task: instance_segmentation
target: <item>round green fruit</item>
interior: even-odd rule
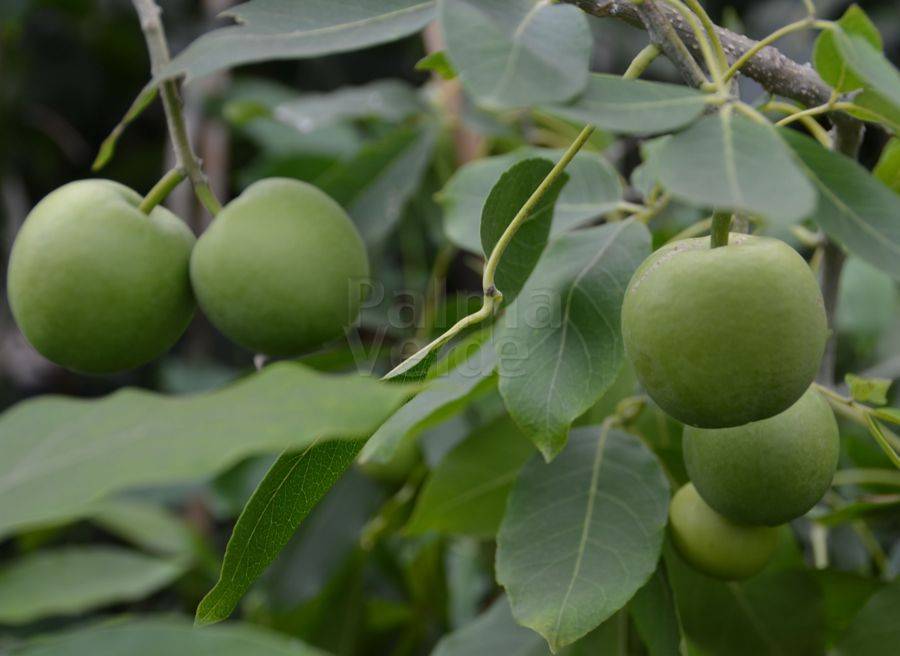
[[[225,207],[198,241],[191,259],[191,280],[200,306],[214,325],[233,341],[253,351],[270,355],[291,355],[310,350],[338,336],[357,317],[361,300],[361,281],[367,277],[369,270],[366,252],[359,233],[343,209],[327,195],[315,187],[297,180],[274,178],[255,183]]]
[[[671,535],[676,548],[685,561],[699,571],[713,577],[725,580],[738,580],[747,578],[759,572],[772,558],[778,543],[778,532],[776,528],[763,526],[748,526],[735,524],[709,507],[697,492],[693,484],[688,483],[677,492],[671,502],[669,512]]]
[[[141,197],[131,189],[109,180],[86,180],[70,183],[52,192],[33,209],[17,235],[10,258],[8,276],[8,298],[16,322],[29,342],[48,359],[72,370],[88,373],[108,373],[131,368],[153,359],[171,347],[186,329],[195,308],[188,272],[194,237],[188,227],[167,209],[157,206],[148,216],[138,209]]]
[[[811,387],[794,405],[778,415],[742,426],[717,429],[685,428],[683,440],[684,459],[689,476],[705,501],[718,512],[739,523],[777,525],[803,515],[820,500],[830,485],[837,466],[839,451],[838,426],[828,402]]]
[[[625,350],[645,390],[663,410],[686,424],[707,428],[736,426],[775,415],[792,405],[808,388],[818,370],[828,334],[822,297],[815,279],[802,257],[786,244],[775,239],[731,233],[729,245],[710,249],[708,237],[678,241],[656,251],[638,267],[626,291],[622,311],[622,327]]]

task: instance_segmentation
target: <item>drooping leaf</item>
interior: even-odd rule
[[[651,656],[681,656],[682,632],[673,594],[663,568],[659,567],[650,579],[635,595],[629,605],[629,610],[637,631]]]
[[[222,14],[234,18],[239,24],[218,29],[202,36],[175,57],[160,73],[159,79],[183,76],[189,81],[233,66],[275,59],[307,58],[354,50],[399,39],[422,29],[435,15],[435,0],[358,0],[336,3],[332,0],[305,0],[301,12],[294,0],[250,0]]]
[[[604,425],[573,429],[566,449],[549,465],[535,457],[526,465],[513,487],[498,537],[496,569],[498,582],[506,588],[516,620],[540,633],[554,651],[588,633],[625,605],[654,572],[661,551],[669,497],[668,485],[656,457],[634,436]]]
[[[115,603],[138,600],[170,584],[184,571],[184,562],[149,556],[121,548],[102,546],[71,546],[32,553],[7,563],[0,570],[0,624],[21,624],[53,616],[78,614]]]
[[[826,149],[813,140],[793,131],[783,131],[782,134],[801,159],[818,193],[817,205],[811,216],[828,234],[852,253],[889,274],[896,280],[900,280],[900,223],[894,219],[900,215],[900,196],[886,187],[855,161],[841,154]]]
[[[438,0],[438,14],[446,45],[446,51],[464,86],[480,105],[493,109],[517,107],[566,100],[580,92],[587,82],[591,40],[590,31],[584,14],[576,7],[537,0]]]
[[[530,442],[525,438],[508,417],[501,417],[474,432],[447,454],[427,480],[420,494],[406,530],[411,533],[435,532],[493,537],[502,519],[509,491],[520,469],[535,452]]]
[[[364,241],[370,245],[380,244],[396,225],[407,202],[418,188],[430,160],[437,133],[431,125],[420,128],[399,128],[382,139],[367,145],[353,158],[334,167],[316,180],[316,184],[345,207],[359,229]]]
[[[510,241],[498,265],[495,275],[496,286],[503,295],[503,303],[509,303],[518,295],[544,250],[549,236],[555,203],[569,177],[563,173],[543,195]],[[481,241],[485,255],[489,256],[506,229],[532,194],[541,184],[555,165],[546,159],[528,159],[514,165],[502,175],[485,202],[481,220]]]
[[[247,624],[232,624],[205,628],[201,630],[194,629],[186,620],[173,617],[159,617],[107,623],[81,628],[34,640],[15,652],[17,656],[68,656],[84,654],[95,656],[157,656],[161,654],[193,656],[265,656],[328,656],[323,652],[304,644],[297,640],[263,628]]]
[[[83,516],[92,503],[123,489],[185,481],[221,471],[248,455],[291,448],[300,449],[318,439],[359,439],[370,434],[401,403],[411,390],[401,385],[387,385],[365,377],[322,374],[295,363],[277,363],[233,385],[211,393],[182,397],[167,397],[130,388],[98,400],[78,400],[59,397],[38,398],[13,407],[0,417],[0,532]]]
[[[877,95],[896,110],[900,112],[900,73],[883,54],[880,49],[872,44],[866,36],[846,32],[836,27],[832,31],[837,48],[848,70],[861,80],[867,90]]]
[[[377,118],[392,122],[398,122],[424,108],[413,86],[399,80],[378,80],[358,87],[344,87],[328,93],[302,95],[292,100],[278,104],[274,109],[273,114],[276,119],[303,133],[311,132],[324,126],[352,119]]]
[[[835,42],[836,37],[833,29],[826,29],[821,32],[817,38],[814,46],[813,61],[816,70],[827,84],[839,91],[848,91],[860,88],[864,83],[847,67]],[[881,36],[877,28],[858,5],[851,5],[836,24],[847,34],[852,34],[863,38],[880,51],[883,45]]]
[[[209,624],[227,619],[250,586],[265,570],[287,543],[301,522],[350,465],[362,447],[362,441],[315,441],[303,450],[282,453],[264,477],[238,519],[227,547],[219,579],[199,604],[196,613],[196,622],[200,625]]]
[[[564,235],[551,242],[519,296],[503,316],[495,343],[499,360],[500,392],[512,417],[548,460],[564,447],[569,424],[593,405],[616,378],[623,356],[620,326],[620,312],[625,289],[635,269],[649,253],[650,237],[646,227],[632,219]]]
[[[148,502],[128,499],[111,499],[100,502],[90,512],[89,521],[143,549],[157,554],[187,556],[193,551],[195,539],[185,522],[160,506]]]
[[[838,656],[880,656],[895,650],[900,643],[900,627],[896,620],[900,611],[900,581],[894,581],[871,596],[867,602],[858,613],[838,643],[834,653]]]
[[[874,175],[889,188],[900,195],[900,138],[894,136],[884,148],[878,162],[873,171]]]
[[[863,403],[870,403],[876,405],[883,405],[888,404],[887,393],[893,382],[893,379],[866,377],[862,377],[849,373],[845,375],[845,381],[849,389],[854,400]]]
[[[686,130],[667,139],[651,152],[651,163],[654,174],[662,185],[676,196],[694,204],[722,210],[744,211],[780,223],[786,224],[808,217],[814,209],[816,196],[812,185],[795,162],[795,158],[771,125],[757,123],[725,108],[716,115],[703,118]]]
[[[90,170],[95,171],[103,169],[113,156],[119,139],[129,125],[141,115],[157,96],[158,90],[157,85],[148,85],[140,92],[131,105],[124,116],[102,143]]]
[[[680,85],[624,79],[620,76],[601,74],[591,74],[587,87],[581,95],[567,104],[556,104],[546,107],[546,111],[574,121],[592,124],[601,129],[616,133],[637,134],[643,135],[670,131],[683,127],[698,118],[707,106],[707,95],[696,90]]]
[[[439,194],[439,200],[444,208],[444,229],[449,239],[458,246],[475,253],[482,253],[479,224],[483,208],[490,193],[504,172],[517,162],[530,158],[539,157],[557,162],[563,151],[533,148],[521,148],[509,154],[476,160],[459,169]],[[614,209],[617,203],[622,199],[623,189],[617,173],[604,157],[596,153],[580,152],[565,170],[570,179],[559,195],[554,209],[551,235],[558,235]]]

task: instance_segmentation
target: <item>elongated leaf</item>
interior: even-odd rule
[[[827,29],[822,31],[816,39],[813,56],[813,60],[816,70],[827,84],[840,91],[847,91],[860,88],[864,83],[847,66],[835,42],[835,30]],[[883,46],[881,36],[877,28],[858,5],[851,5],[836,23],[844,33],[860,36],[880,51]]]
[[[500,392],[512,417],[548,460],[564,447],[569,424],[595,403],[616,378],[623,358],[620,324],[620,310],[625,288],[635,269],[649,253],[650,235],[642,224],[629,220],[564,235],[551,243],[518,298],[501,320],[495,347],[499,355]]]
[[[647,583],[637,592],[629,605],[629,609],[638,633],[646,646],[650,656],[681,656],[682,632],[672,590],[661,565]]]
[[[302,132],[311,132],[324,126],[352,119],[369,118],[377,118],[397,122],[421,110],[423,106],[414,88],[399,80],[379,80],[357,87],[345,87],[329,93],[303,95],[295,99],[277,105],[274,110],[274,118]]]
[[[446,51],[464,86],[480,105],[494,109],[515,107],[566,100],[580,92],[587,82],[591,40],[590,32],[584,13],[572,6],[548,3],[541,0],[439,0],[439,18],[446,44]]]
[[[144,555],[120,548],[92,546],[88,547],[69,547],[36,552],[6,564],[0,572],[0,624],[22,624],[51,616],[77,614],[114,603],[138,600],[168,585],[184,571],[184,563]]]
[[[862,608],[838,643],[835,654],[839,656],[879,656],[894,650],[900,643],[900,627],[896,620],[900,611],[900,581],[894,581],[873,595]]]
[[[773,127],[760,124],[725,109],[714,116],[705,117],[686,130],[666,140],[651,152],[651,164],[658,181],[674,195],[692,203],[707,207],[748,212],[781,223],[788,223],[805,218],[813,211],[815,203],[814,189]]]
[[[900,110],[900,73],[871,41],[863,35],[849,33],[837,28],[833,30],[836,46],[848,69],[860,79],[868,89],[876,93],[895,108]]]
[[[511,613],[510,605],[505,596],[493,603],[489,609],[472,622],[455,631],[444,636],[436,646],[431,656],[496,656],[500,654],[507,656],[545,656],[549,653],[546,644],[538,634],[516,623]]]
[[[893,191],[900,194],[900,138],[894,136],[885,147],[873,172],[876,178],[877,178]]]
[[[366,146],[353,158],[334,167],[317,180],[315,183],[345,207],[358,227],[365,242],[370,245],[380,244],[396,225],[408,200],[418,188],[431,157],[436,135],[432,126],[421,128],[401,128],[389,134],[384,138]]]
[[[516,621],[541,633],[554,651],[586,634],[620,609],[647,581],[656,568],[662,546],[669,496],[668,485],[657,459],[636,437],[605,425],[573,429],[567,447],[551,465],[535,458],[525,466],[514,486],[498,538],[496,569],[498,582],[506,588]]]
[[[828,234],[855,255],[889,274],[896,280],[900,280],[900,223],[895,218],[900,215],[900,196],[889,189],[855,161],[839,153],[827,150],[813,140],[792,131],[784,131],[783,135],[801,159],[818,193],[817,205],[812,217]]]
[[[148,502],[120,499],[111,499],[99,503],[90,513],[90,521],[109,532],[119,536],[137,546],[154,553],[187,556],[193,551],[195,538],[184,522],[160,506]]]
[[[834,645],[850,624],[859,611],[876,591],[884,587],[885,583],[877,579],[865,577],[858,574],[831,569],[824,569],[813,572],[816,581],[822,589],[826,622],[826,644]]]
[[[507,496],[520,469],[534,453],[534,449],[509,418],[503,417],[477,430],[447,454],[430,476],[418,498],[416,506],[407,528],[410,533],[433,531],[454,534],[466,534],[488,537],[495,536],[505,509]]]
[[[76,655],[107,656],[158,656],[165,654],[178,656],[328,656],[323,652],[279,633],[246,624],[232,624],[195,630],[186,620],[170,617],[119,622],[113,622],[75,630],[35,640],[16,652],[17,656],[71,656]]]
[[[199,625],[214,623],[226,619],[236,607],[242,596],[275,558],[289,540],[300,523],[350,465],[362,447],[362,441],[351,442],[331,441],[312,444],[302,451],[283,453],[266,474],[238,519],[227,547],[219,579],[215,585],[200,603],[196,613],[196,620]]]
[[[503,173],[516,162],[535,157],[557,161],[563,151],[531,148],[521,148],[509,154],[477,160],[459,169],[440,193],[439,199],[445,210],[444,227],[448,238],[457,245],[472,252],[482,253],[479,222],[486,200]],[[551,235],[558,235],[612,210],[622,198],[623,190],[617,172],[601,155],[582,152],[577,155],[566,169],[569,180],[561,192],[555,206]]]
[[[0,532],[80,516],[98,499],[126,488],[186,481],[220,471],[248,455],[290,448],[300,449],[318,439],[359,439],[371,433],[409,394],[408,387],[384,384],[369,378],[321,374],[296,363],[277,363],[233,385],[211,393],[185,397],[170,397],[128,389],[96,401],[47,397],[21,403],[0,416]]]
[[[509,243],[500,261],[495,274],[496,286],[502,293],[504,303],[510,303],[520,291],[541,255],[549,237],[555,201],[569,178],[563,173],[543,195]],[[544,159],[529,159],[515,164],[502,176],[489,195],[482,212],[481,227],[481,239],[484,253],[489,256],[506,229],[532,194],[540,185],[553,168],[553,163]]]
[[[707,95],[681,85],[626,79],[614,75],[592,74],[584,92],[569,104],[557,104],[546,107],[546,111],[578,122],[589,123],[609,132],[643,135],[671,131],[682,127],[696,120],[707,106]]]
[[[106,165],[113,156],[119,139],[129,125],[140,116],[156,97],[158,90],[155,85],[147,85],[139,94],[127,111],[125,115],[104,140],[92,165],[92,171],[99,171]]]
[[[332,0],[305,0],[300,8],[295,0],[250,0],[222,14],[233,18],[241,24],[218,29],[199,38],[176,57],[160,74],[159,78],[169,78],[183,75],[189,81],[232,66],[274,59],[306,58],[359,49],[395,40],[419,31],[435,16],[435,0],[353,0],[337,3]]]

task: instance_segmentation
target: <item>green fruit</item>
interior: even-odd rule
[[[778,415],[742,426],[717,429],[685,428],[683,440],[684,459],[689,476],[705,501],[718,512],[739,523],[778,525],[805,514],[824,494],[830,485],[838,462],[839,448],[838,426],[828,402],[811,387],[794,405]]]
[[[707,428],[736,426],[775,415],[792,405],[808,388],[818,370],[828,333],[822,297],[815,279],[805,261],[792,248],[775,239],[731,233],[729,245],[711,249],[708,238],[682,240],[659,249],[639,266],[626,291],[622,311],[622,328],[625,349],[644,388],[662,409],[686,424]]]
[[[30,343],[47,358],[70,369],[88,373],[107,373],[131,368],[151,360],[170,348],[185,330],[194,312],[194,303],[188,276],[190,254],[195,239],[187,226],[168,210],[158,206],[147,216],[137,208],[142,198],[130,188],[108,180],[81,180],[66,185],[52,192],[32,210],[17,236],[9,261],[8,298],[15,320]]]
[[[735,524],[709,507],[697,492],[693,484],[688,483],[677,492],[671,502],[669,512],[671,534],[677,550],[688,564],[707,575],[726,580],[745,579],[759,572],[769,562],[778,544],[778,532],[776,528]]]
[[[368,260],[362,240],[351,220],[337,203],[317,188],[297,180],[273,178],[255,183],[225,207],[198,241],[191,260],[191,279],[200,305],[214,325],[233,341],[251,350],[270,355],[292,355],[312,349],[338,336],[357,317],[361,298],[361,281],[369,275]]]

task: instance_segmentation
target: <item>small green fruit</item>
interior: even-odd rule
[[[684,458],[689,476],[705,501],[718,512],[739,523],[777,525],[805,514],[824,494],[830,485],[838,462],[839,448],[838,426],[828,402],[811,387],[794,405],[778,415],[742,426],[718,429],[700,429],[686,426],[683,439]]]
[[[273,178],[255,183],[225,207],[198,241],[191,260],[191,280],[200,305],[213,324],[230,339],[251,350],[270,355],[292,355],[312,349],[338,336],[357,317],[361,300],[361,281],[369,275],[368,259],[361,237],[348,216],[336,202],[316,187],[296,180]]]
[[[760,526],[746,526],[733,523],[709,507],[697,492],[693,484],[688,483],[677,492],[671,502],[669,512],[671,534],[677,550],[688,564],[707,575],[724,580],[738,580],[747,578],[759,572],[771,559],[778,544],[778,532],[776,528]]]
[[[8,298],[15,320],[30,343],[47,358],[69,369],[89,373],[107,373],[132,368],[159,356],[176,342],[190,322],[195,306],[189,282],[188,267],[194,236],[185,224],[165,208],[157,207],[147,216],[137,208],[142,198],[130,188],[108,180],[81,180],[66,185],[52,192],[32,210],[18,234],[10,257],[8,277]]]
[[[627,289],[622,310],[622,328],[625,349],[644,388],[662,409],[686,424],[707,428],[737,426],[775,415],[789,407],[807,390],[819,367],[828,333],[822,297],[817,284],[805,261],[781,240],[732,233],[729,245],[710,249],[708,237],[678,241],[653,253],[636,271]]]

